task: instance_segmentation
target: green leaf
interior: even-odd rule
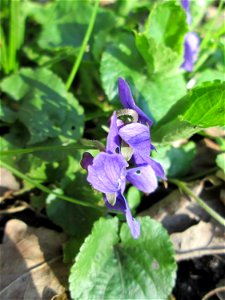
[[[171,76],[163,75],[159,75],[152,77],[145,73],[146,69],[145,63],[136,49],[134,36],[130,34],[122,34],[115,37],[114,45],[110,45],[103,54],[101,62],[101,77],[104,89],[110,101],[117,105],[119,104],[117,83],[119,77],[124,77],[128,82],[131,87],[134,98],[136,102],[145,112],[148,115],[156,122],[157,122],[165,116],[173,104],[175,104],[178,99],[185,95],[186,91],[185,82],[181,74]]]
[[[157,152],[155,151],[152,152],[152,157],[162,165],[167,176],[170,177],[175,178],[185,176],[188,172],[191,167],[192,162],[196,154],[196,146],[194,142],[191,141],[186,144],[183,145],[178,148],[176,148],[170,145],[162,146],[158,146],[157,148]]]
[[[70,263],[72,262],[79,251],[80,248],[84,240],[83,238],[70,238],[63,246],[63,259],[64,263]]]
[[[41,5],[30,5],[29,14],[39,23],[43,26],[38,41],[39,46],[44,49],[53,50],[63,49],[68,47],[77,48],[81,46],[84,37],[92,14],[93,6],[89,1],[68,1],[64,2],[56,1],[45,6]],[[98,53],[103,46],[106,35],[111,29],[115,27],[116,21],[115,17],[112,11],[106,10],[103,8],[99,8],[98,13],[91,40],[92,45],[95,38],[95,54]],[[103,38],[99,40],[98,35]]]
[[[70,285],[70,291],[73,299],[106,299],[106,297],[102,297],[109,281],[113,275],[113,267],[116,263],[113,256],[113,247],[118,241],[118,237],[117,233],[118,227],[118,221],[116,218],[112,219],[105,219],[101,218],[94,226],[92,232],[84,242],[76,259],[76,263],[73,265],[69,279]]]
[[[166,2],[161,2],[157,3],[151,12],[147,21],[145,25],[146,32],[148,36],[152,38],[159,43],[165,44],[168,47],[179,53],[183,47],[184,36],[188,29],[186,19],[186,14],[184,10],[181,6],[174,1],[168,1]]]
[[[135,209],[140,203],[141,201],[141,193],[136,187],[132,186],[128,189],[126,200],[127,198],[127,201],[131,210]]]
[[[46,193],[41,193],[37,195],[32,193],[30,195],[30,203],[32,207],[33,208],[37,211],[39,212],[44,209],[45,209],[46,197]]]
[[[176,52],[175,52],[171,49],[170,48],[158,43],[152,38],[148,38],[145,33],[136,33],[136,45],[140,53],[144,59],[148,67],[148,71],[150,74],[157,73],[170,72],[170,73],[176,69],[182,64],[183,58],[178,56]]]
[[[222,154],[217,155],[216,159],[216,163],[218,167],[222,169],[225,174],[225,153],[220,153]]]
[[[15,100],[20,100],[18,103],[18,118],[28,129],[30,133],[30,139],[28,144],[33,144],[45,141],[50,138],[59,138],[64,142],[73,141],[81,137],[83,130],[83,110],[82,108],[72,94],[67,93],[65,86],[59,77],[47,69],[41,68],[35,70],[29,69],[22,69],[18,72],[10,76],[2,81],[1,86],[2,90],[9,95]]]
[[[0,112],[0,120],[7,123],[14,123],[17,117],[17,116],[16,112],[9,108],[4,101],[1,101]]]
[[[118,228],[118,222],[117,218],[111,219],[101,219],[95,223],[93,230],[82,246],[74,264],[69,278],[70,286],[70,291],[73,299],[137,299],[166,299],[171,292],[175,282],[176,270],[176,264],[174,258],[174,252],[172,248],[172,244],[166,231],[160,223],[146,217],[140,219],[141,227],[141,237],[136,240],[133,239],[127,224],[123,224],[120,235],[121,239],[120,244],[117,232]]]
[[[224,137],[219,137],[215,138],[216,142],[220,147],[221,151],[225,151],[225,141]],[[223,129],[225,130],[225,126]]]
[[[50,219],[56,224],[63,228],[64,232],[72,236],[80,238],[84,237],[89,234],[93,224],[102,214],[101,212],[97,210],[92,208],[79,206],[72,203],[66,202],[59,199],[54,195],[52,194],[47,197],[46,203],[47,205],[47,214]],[[72,182],[64,188],[64,192],[60,189],[55,190],[58,193],[65,194],[79,200],[83,200],[85,202],[97,202],[101,196],[100,192],[97,195],[92,192],[90,185],[86,181],[86,175],[81,178],[82,174],[76,173],[77,178]]]
[[[1,152],[2,151],[7,151],[14,150],[18,148],[23,148],[25,145],[28,139],[29,135],[24,126],[16,122],[11,128],[10,132],[0,137]],[[15,155],[11,155],[7,156],[1,155],[1,160],[14,166],[17,166],[19,161],[20,161],[21,157],[20,155],[14,154]]]
[[[167,1],[165,2],[160,2],[154,6],[145,25],[145,31],[141,33],[136,33],[136,44],[137,48],[147,64],[149,73],[151,74],[156,73],[167,73],[177,72],[177,70],[183,62],[183,47],[185,35],[187,31],[186,16],[183,8],[172,1]]]
[[[225,81],[225,79],[224,72],[218,71],[219,70],[206,69],[196,76],[197,78],[197,85],[199,85],[203,83],[204,82],[212,81],[216,80]]]
[[[123,16],[127,19],[130,17],[131,17],[131,22],[134,18],[134,13],[137,12],[138,9],[144,8],[149,9],[149,6],[152,4],[147,0],[131,0],[133,1],[127,0],[117,0],[115,4],[119,14]]]
[[[183,138],[188,138],[196,132],[205,128],[216,126],[224,126],[225,120],[224,93],[225,95],[224,83],[217,81],[203,84],[195,88],[173,106],[167,114],[154,128],[152,132],[152,137],[155,142],[165,142],[172,141]]]

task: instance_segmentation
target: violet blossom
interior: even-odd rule
[[[181,68],[182,68],[191,73],[194,67],[194,63],[196,62],[199,48],[199,38],[197,34],[193,32],[190,32],[186,34],[184,44],[184,60],[181,66]],[[181,0],[182,7],[183,7],[186,13],[186,16],[188,25],[190,25],[192,20],[191,21],[190,4],[190,0]]]
[[[158,185],[157,177],[161,177],[162,179],[166,179],[161,165],[149,157],[151,149],[150,130],[149,125],[153,123],[144,113],[140,108],[136,106],[129,87],[125,80],[120,77],[118,83],[120,100],[124,107],[135,111],[138,115],[138,122],[127,123],[117,118],[116,112],[112,114],[109,132],[107,139],[105,152],[101,152],[94,158],[89,154],[84,154],[81,164],[83,168],[87,169],[88,173],[87,180],[95,189],[103,193],[103,197],[106,205],[109,209],[121,211],[125,214],[127,222],[133,237],[138,238],[140,234],[140,225],[138,221],[133,218],[129,207],[124,195],[125,188],[127,182],[131,183],[141,191],[148,194],[154,191]],[[123,151],[124,143],[129,150],[131,154],[129,158],[123,155]],[[128,166],[132,163],[132,167]]]

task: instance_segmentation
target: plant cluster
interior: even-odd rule
[[[168,234],[160,223],[147,217],[135,217],[142,208],[151,206],[151,194],[158,188],[164,191],[163,181],[172,182],[186,193],[191,193],[184,180],[196,155],[196,140],[192,136],[205,136],[207,127],[225,127],[224,92],[224,23],[220,20],[224,2],[176,0],[164,1],[134,0],[101,1],[97,0],[67,1],[43,1],[1,0],[1,49],[0,71],[1,107],[0,117],[1,131],[1,157],[0,164],[22,180],[23,188],[20,193],[32,191],[30,202],[34,209],[47,215],[50,220],[62,228],[69,238],[64,247],[64,261],[71,264],[69,280],[69,290],[73,299],[167,299],[175,283],[176,267],[174,251]],[[198,197],[191,196],[223,225],[224,219],[201,201]],[[224,170],[224,153],[216,158],[215,165]],[[221,150],[225,150],[224,139],[214,138]],[[212,6],[216,10],[214,18],[207,18],[207,13]]]

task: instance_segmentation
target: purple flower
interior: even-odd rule
[[[158,187],[157,177],[165,178],[164,172],[160,164],[150,158],[150,152],[152,148],[150,137],[150,126],[152,122],[136,105],[134,101],[129,87],[125,80],[119,78],[119,88],[120,100],[125,107],[134,110],[138,115],[138,122],[128,123],[128,124],[117,118],[116,111],[112,114],[109,133],[107,139],[105,152],[101,152],[94,158],[89,154],[84,154],[80,165],[88,171],[87,181],[97,190],[103,193],[103,197],[106,205],[109,209],[121,211],[125,214],[127,222],[133,237],[138,238],[140,234],[140,225],[138,221],[133,218],[129,207],[124,195],[125,188],[127,182],[131,183],[141,191],[148,194],[154,191]],[[124,157],[123,146],[128,148],[131,155]],[[132,162],[132,168],[129,168],[128,160]]]
[[[181,66],[181,68],[182,68],[191,73],[194,67],[194,64],[197,59],[198,52],[199,48],[199,42],[200,42],[199,38],[197,34],[193,32],[190,32],[186,34],[184,44],[184,60]],[[182,7],[183,7],[186,13],[187,21],[188,25],[190,25],[192,20],[191,21],[190,4],[190,0],[181,0]]]
[[[93,160],[94,158],[90,153],[86,152],[83,154],[83,156],[81,162],[81,164],[80,162],[82,168],[86,170],[88,170],[88,166],[93,164]]]
[[[125,214],[127,222],[130,228],[132,234],[134,238],[138,238],[140,234],[140,224],[132,217],[130,209],[125,198],[123,194],[125,189],[126,183],[128,181],[135,186],[140,190],[146,193],[149,193],[153,191],[157,188],[157,180],[153,170],[150,166],[146,165],[140,167],[128,169],[127,170],[128,164],[124,158],[121,154],[116,154],[104,153],[102,152],[97,155],[94,160],[92,165],[88,166],[88,175],[87,179],[90,184],[97,190],[103,193],[105,202],[108,208],[121,211]]]
[[[133,151],[132,160],[137,167],[144,165],[149,165],[152,169],[154,172],[155,177],[159,177],[163,179],[163,180],[167,180],[163,169],[161,165],[157,162],[150,158],[150,152],[152,147],[150,139],[150,136],[149,127],[146,126],[141,124],[135,123],[130,124],[126,125],[119,130],[119,134],[122,139],[131,147]]]
[[[187,22],[190,26],[192,20],[190,12],[190,0],[181,0],[182,7],[183,7],[186,13],[187,21]]]
[[[180,66],[184,69],[189,72],[193,72],[192,71],[194,67],[194,64],[197,59],[198,52],[199,48],[199,38],[197,34],[193,32],[188,32],[185,37],[184,48],[185,48],[184,53],[184,61],[182,65]]]
[[[131,91],[129,86],[125,80],[121,78],[119,78],[118,83],[118,89],[120,101],[124,107],[125,108],[132,109],[137,112],[137,113],[139,117],[139,122],[145,124],[149,124],[149,126],[151,126],[153,122],[150,119],[135,103],[134,99],[133,99]]]

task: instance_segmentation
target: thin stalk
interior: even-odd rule
[[[220,0],[220,1],[217,11],[216,16],[215,14],[213,21],[212,19],[212,23],[211,27],[207,32],[207,33],[205,37],[200,45],[200,51],[206,46],[211,37],[212,32],[216,32],[214,30],[214,26],[216,22],[217,18],[219,15],[222,9],[224,1],[222,0]]]
[[[101,211],[104,211],[104,208],[102,208],[97,205],[90,203],[78,200],[64,195],[61,195],[57,193],[43,185],[35,181],[30,178],[13,167],[2,161],[0,161],[0,165],[12,173],[16,176],[23,180],[27,181],[29,183],[42,191],[47,193],[48,194],[52,194],[58,197],[58,198],[74,204],[87,207],[91,207]]]
[[[10,23],[9,42],[9,66],[10,70],[16,70],[17,66],[16,58],[16,54],[18,45],[17,41],[18,37],[18,26],[19,26],[18,22],[19,12],[20,0],[11,0],[10,11]]]
[[[7,48],[4,32],[2,26],[0,25],[0,48],[1,64],[3,69],[6,74],[10,73],[9,72],[8,61],[7,52]]]
[[[95,22],[97,14],[99,3],[100,0],[96,0],[93,11],[88,27],[83,41],[77,58],[74,63],[73,67],[66,83],[66,87],[67,91],[69,90],[74,79],[78,70],[84,54],[86,47],[91,35]]]
[[[214,27],[214,26],[216,22],[217,18],[219,15],[222,9],[224,1],[222,0],[220,0],[220,1],[217,12],[212,22],[211,28],[207,31],[207,33],[205,37],[201,43],[199,48],[199,52],[203,52],[202,51],[207,45],[211,37],[212,32],[215,32]],[[215,43],[211,50],[206,53],[202,56],[201,56],[195,66],[194,70],[195,74],[197,71],[207,59],[212,53],[216,50],[217,46],[218,43]],[[216,34],[216,38],[219,38],[220,35]],[[221,35],[223,33],[222,31]]]
[[[186,183],[179,180],[174,179],[170,179],[170,183],[171,182],[177,185],[177,187],[189,196],[193,198],[208,214],[216,220],[223,226],[225,227],[225,219],[210,207],[200,198],[193,193],[187,186]]]
[[[86,150],[95,149],[97,148],[93,145],[94,146],[89,146],[78,144],[74,144],[76,145],[64,146],[59,145],[57,146],[44,146],[28,148],[20,149],[15,149],[3,151],[0,151],[0,156],[14,155],[27,154],[42,151],[47,151],[62,150],[62,151],[66,150],[70,150],[74,149],[79,150]]]
[[[185,177],[185,181],[191,181],[202,177],[216,172],[218,169],[218,167],[212,167],[212,168],[202,171],[194,175],[187,177]]]

